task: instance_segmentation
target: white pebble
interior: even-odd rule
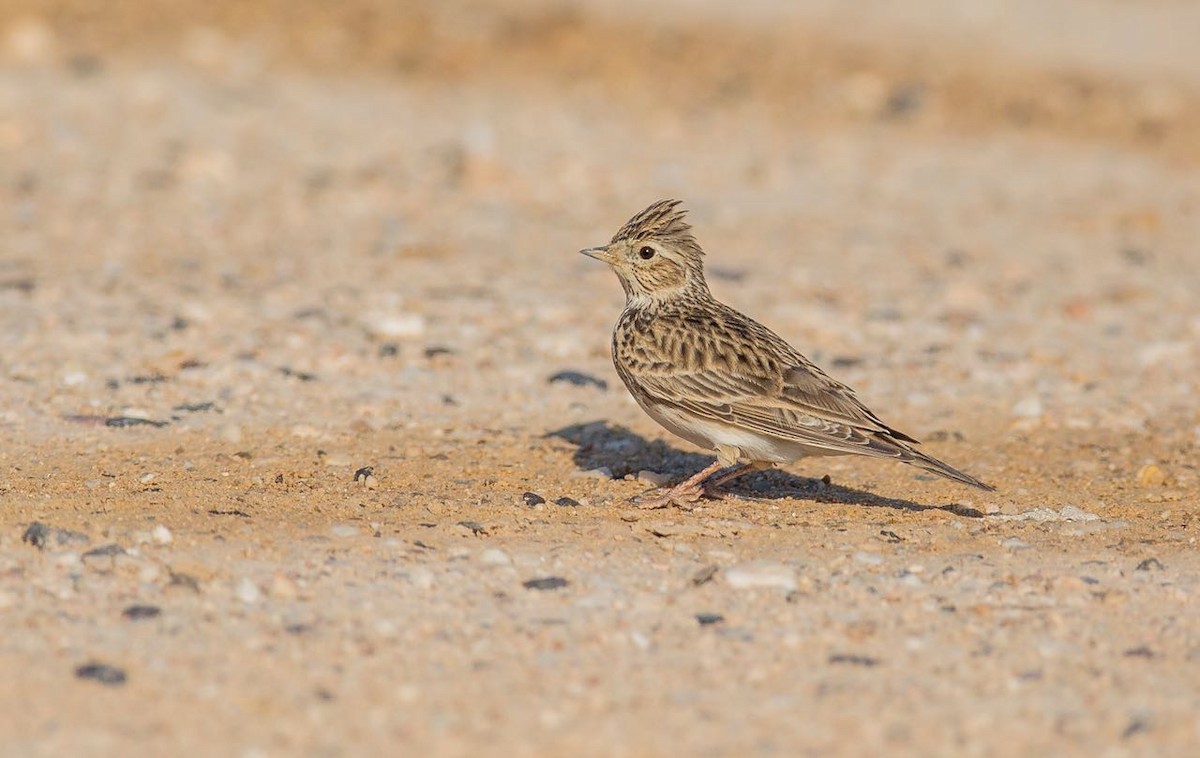
[[[660,487],[665,485],[670,481],[670,477],[666,474],[650,470],[642,470],[637,473],[637,479],[650,485],[656,487]]]
[[[883,558],[879,554],[865,551],[857,551],[853,557],[855,562],[867,565],[879,565],[883,563]]]
[[[1022,400],[1013,406],[1011,410],[1012,414],[1021,418],[1035,418],[1043,415],[1043,405],[1039,397],[1031,396]]]
[[[796,579],[794,570],[784,564],[761,561],[754,561],[735,565],[721,572],[726,582],[733,588],[777,588],[789,591],[796,590]]]
[[[369,319],[366,325],[368,331],[376,337],[385,338],[408,338],[421,336],[426,331],[426,322],[422,315],[414,313],[391,314],[377,315]]]
[[[497,548],[490,548],[482,551],[479,556],[480,563],[484,565],[502,567],[512,565],[511,559],[506,552]]]
[[[261,599],[262,593],[257,584],[248,578],[244,577],[238,583],[235,589],[235,597],[247,605],[255,604]]]
[[[330,531],[335,537],[347,538],[357,536],[360,530],[355,526],[350,524],[339,524],[331,527]]]

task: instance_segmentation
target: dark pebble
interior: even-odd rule
[[[356,470],[354,473],[353,481],[357,482],[361,479],[365,480],[369,476],[373,476],[373,466],[365,466]]]
[[[201,412],[214,411],[216,408],[215,402],[209,401],[204,402],[181,404],[174,407],[173,410],[181,412]]]
[[[829,664],[841,664],[854,665],[866,667],[873,667],[879,665],[880,660],[876,658],[868,656],[851,654],[835,654],[828,657]]]
[[[70,530],[48,526],[39,522],[32,522],[22,535],[22,541],[27,543],[39,549],[44,549],[48,544],[65,545],[71,543],[87,544],[91,539],[85,534]]]
[[[523,502],[528,506],[535,506],[546,502],[545,498],[534,492],[527,491],[522,496]]]
[[[1139,657],[1148,659],[1154,657],[1154,652],[1147,646],[1143,645],[1138,647],[1125,650],[1124,653],[1124,657]]]
[[[425,348],[424,355],[428,360],[442,355],[454,355],[455,351],[447,347],[441,346],[432,346]]]
[[[106,427],[123,428],[138,426],[152,426],[157,428],[161,428],[167,426],[169,422],[142,418],[122,416],[110,417],[105,419],[104,423]]]
[[[578,507],[582,504],[572,498],[563,496],[555,500],[555,504],[564,507]]]
[[[903,542],[902,538],[894,532],[889,530],[880,530],[880,536],[884,538],[884,541],[892,544]]]
[[[77,678],[94,680],[103,684],[111,686],[119,686],[125,684],[127,679],[126,674],[122,669],[107,664],[94,663],[79,666],[74,670]]]
[[[478,522],[472,521],[459,521],[457,524],[470,530],[475,535],[487,535],[488,533],[487,528]]]
[[[1151,557],[1144,560],[1137,564],[1136,569],[1138,571],[1148,571],[1155,570],[1160,571],[1165,569],[1165,565],[1155,557]]]
[[[379,356],[384,358],[397,356],[400,351],[399,345],[395,343],[386,343],[381,345],[378,352]]]
[[[601,390],[607,390],[608,385],[606,381],[580,372],[565,370],[552,375],[547,381],[551,384],[561,382],[565,382],[575,386],[593,386]]]
[[[715,613],[699,613],[694,616],[700,625],[705,626],[719,623],[725,620],[723,615]]]
[[[129,620],[143,620],[155,618],[161,615],[161,610],[158,606],[137,604],[127,607],[122,611],[122,616]]]
[[[542,577],[529,580],[523,582],[523,586],[527,589],[538,590],[542,591],[559,589],[568,586],[568,581],[562,577],[553,576],[549,577]]]
[[[292,377],[297,379],[302,382],[309,382],[316,381],[318,377],[314,374],[310,372],[293,369],[289,367],[283,366],[278,369],[279,373],[286,377]]]
[[[125,549],[114,543],[110,543],[93,549],[83,553],[81,557],[84,559],[102,557],[111,557],[125,554]]]
[[[239,509],[211,509],[207,511],[210,515],[227,516],[239,516],[248,518],[252,516],[248,513]]]

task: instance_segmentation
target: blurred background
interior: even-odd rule
[[[1182,416],[1138,397],[1141,369],[1164,372],[1179,404],[1197,330],[1193,316],[1197,193],[1194,169],[1200,156],[1200,5],[1180,2],[823,2],[520,2],[89,2],[4,0],[0,5],[0,255],[6,300],[5,350],[11,376],[41,377],[63,393],[29,398],[35,411],[8,410],[10,423],[79,412],[81,405],[149,411],[142,395],[122,396],[122,375],[184,376],[237,397],[253,365],[379,381],[345,399],[345,413],[396,419],[400,394],[439,406],[442,380],[425,355],[440,346],[467,355],[527,407],[543,367],[519,368],[533,359],[607,373],[606,328],[621,305],[615,281],[572,251],[604,240],[630,215],[659,197],[680,197],[693,209],[721,295],[772,325],[820,359],[841,358],[851,380],[870,381],[890,361],[930,372],[906,383],[922,387],[949,369],[983,397],[998,427],[1060,405],[1063,416],[1107,413],[1136,429],[1151,415]],[[1104,403],[1089,395],[1102,373],[1114,384]],[[290,406],[251,405],[282,423]],[[929,402],[929,394],[910,388],[903,402]]]

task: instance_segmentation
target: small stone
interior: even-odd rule
[[[691,577],[691,581],[694,586],[700,586],[712,580],[720,568],[717,564],[709,564],[698,569]]]
[[[158,606],[138,604],[126,607],[122,612],[122,616],[129,620],[135,621],[155,618],[161,615],[161,610]]]
[[[243,577],[236,586],[234,593],[236,598],[247,605],[252,605],[257,603],[261,599],[262,593],[257,584],[247,577]]]
[[[426,330],[426,322],[423,315],[415,313],[395,313],[393,314],[377,314],[371,317],[365,325],[368,331],[376,338],[387,339],[414,338],[423,335]]]
[[[154,481],[156,477],[156,473],[149,472],[142,474],[139,478],[140,483],[144,484],[148,484]]]
[[[1137,474],[1137,480],[1140,486],[1147,487],[1152,487],[1163,486],[1166,482],[1167,477],[1165,471],[1155,464],[1150,464],[1142,467]]]
[[[637,479],[654,487],[660,487],[669,483],[671,479],[669,475],[650,470],[642,470],[637,473]]]
[[[1015,537],[1009,537],[1000,542],[1001,546],[1007,549],[1016,550],[1027,549],[1032,547],[1029,543]]]
[[[1022,400],[1012,407],[1012,414],[1021,418],[1035,418],[1041,416],[1044,410],[1041,400],[1036,396],[1031,396]]]
[[[502,567],[512,566],[511,558],[503,550],[496,548],[490,548],[481,552],[479,556],[480,563],[487,566]]]
[[[348,538],[356,536],[359,534],[359,528],[350,524],[338,524],[330,528],[330,531],[333,536],[341,538]]]
[[[365,481],[367,478],[373,475],[373,466],[365,466],[358,469],[354,472],[353,479],[357,483],[360,479]]]
[[[89,663],[75,668],[75,674],[77,678],[93,680],[109,686],[119,686],[125,684],[127,680],[126,673],[121,669],[104,663]]]
[[[584,471],[574,472],[570,475],[573,478],[592,478],[609,480],[613,478],[613,473],[611,469],[607,467],[600,467]]]
[[[776,588],[791,592],[796,589],[796,577],[793,569],[783,564],[763,561],[753,561],[736,565],[724,570],[723,575],[726,581],[731,587],[739,589],[752,588]]]
[[[574,386],[593,386],[603,391],[607,390],[607,382],[587,374],[575,371],[566,370],[557,373],[548,378],[547,382],[552,384],[562,382],[568,383]]]
[[[1154,557],[1150,557],[1138,563],[1135,570],[1140,571],[1153,571],[1151,570],[1161,571],[1165,569],[1164,564],[1158,559]]]
[[[851,654],[835,654],[828,657],[829,664],[835,664],[852,665],[866,667],[873,667],[878,665],[881,661],[877,658],[870,656]]]
[[[562,507],[579,507],[582,503],[572,498],[563,496],[555,500],[555,504]]]
[[[43,551],[48,545],[62,546],[74,543],[83,544],[90,542],[90,538],[86,535],[75,531],[48,526],[39,522],[32,522],[22,535],[22,541]]]
[[[269,590],[271,596],[278,599],[283,599],[287,600],[294,599],[298,596],[299,590],[295,581],[285,574],[277,571],[273,576]]]
[[[522,498],[523,503],[527,506],[534,506],[546,503],[546,499],[537,493],[526,491],[528,492],[523,493]]]
[[[527,589],[543,591],[554,590],[566,587],[569,583],[565,578],[556,576],[550,576],[531,579],[523,582],[522,586]]]
[[[369,475],[363,478],[363,485],[366,489],[370,490],[374,490],[378,488],[378,479],[373,475]]]
[[[160,524],[155,526],[151,532],[151,536],[154,542],[161,545],[170,544],[173,540],[172,532],[165,526]]]
[[[881,565],[883,562],[883,558],[879,554],[865,551],[859,551],[854,554],[853,558],[855,562],[865,565]]]
[[[466,528],[475,536],[484,535],[488,534],[487,528],[481,523],[473,521],[459,521],[456,525]]]

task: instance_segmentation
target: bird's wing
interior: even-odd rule
[[[915,440],[887,426],[858,400],[848,387],[830,378],[805,361],[772,376],[736,373],[720,367],[694,368],[689,372],[635,371],[634,380],[651,399],[710,420],[736,425],[771,437],[846,452],[869,453],[878,441],[910,442]],[[892,454],[894,445],[888,444],[879,453]]]

